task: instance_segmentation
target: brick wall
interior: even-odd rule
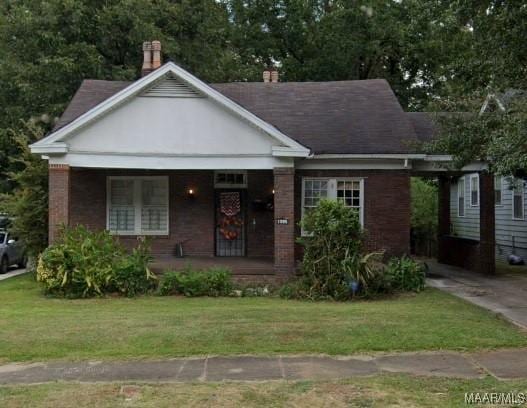
[[[365,177],[364,215],[368,250],[385,249],[388,255],[399,255],[409,252],[410,211],[410,198],[409,175],[406,171],[306,170],[297,170],[295,175],[293,169],[275,169],[274,176],[272,171],[248,171],[249,183],[246,196],[247,212],[247,256],[271,257],[276,250],[275,271],[284,276],[289,276],[294,267],[294,253],[299,260],[302,252],[294,245],[295,235],[301,234],[297,225],[301,216],[301,177]],[[170,197],[170,236],[155,237],[152,248],[155,255],[173,255],[176,242],[184,241],[185,252],[191,256],[214,256],[214,192],[212,171],[160,171],[71,169],[71,191],[69,219],[71,225],[83,224],[93,229],[104,229],[106,225],[106,177],[114,175],[169,175]],[[275,212],[263,210],[257,202],[270,200],[273,188],[275,192],[274,200]],[[122,241],[129,246],[135,245],[136,237],[121,237]],[[276,225],[274,218],[289,218],[289,225]],[[58,183],[63,186],[65,181],[58,176],[50,176],[50,182]],[[187,192],[190,187],[195,191],[194,198],[189,198]]]
[[[280,225],[275,221],[274,226],[274,265],[275,274],[285,280],[294,274],[295,260],[295,180],[293,168],[274,168],[274,187],[275,191],[274,204],[274,210],[275,220],[282,218],[288,220],[287,224]]]
[[[49,243],[53,243],[56,239],[61,225],[68,225],[70,217],[70,168],[66,165],[49,165],[49,228],[48,239]]]
[[[438,262],[457,266],[474,271],[479,271],[481,267],[480,256],[480,248],[479,241],[470,239],[446,235],[444,235],[439,238],[440,249],[441,247],[440,257],[438,257]]]
[[[496,261],[495,256],[495,202],[494,175],[482,171],[479,175],[480,207],[480,272],[487,274],[494,274]]]
[[[213,171],[158,171],[71,169],[71,204],[70,225],[83,224],[94,230],[106,229],[106,177],[111,176],[126,176],[169,175],[169,236],[153,237],[152,248],[154,255],[174,255],[175,243],[183,241],[185,253],[190,256],[213,256],[215,252],[214,244],[215,210]],[[251,204],[254,200],[268,198],[272,190],[272,171],[251,171],[249,175],[249,182],[247,198],[247,255],[252,256],[260,256],[273,257],[273,233],[272,212],[266,211],[261,212],[253,208]],[[121,241],[131,248],[136,245],[136,237],[121,237]],[[194,191],[194,197],[189,197],[187,192],[191,187]],[[252,225],[251,220],[256,219],[256,225]]]
[[[295,180],[295,203],[296,225],[301,219],[301,205],[302,177],[326,177],[330,178],[349,177],[364,178],[364,225],[366,232],[366,249],[371,251],[376,250],[386,250],[386,256],[409,254],[410,238],[411,198],[410,193],[410,176],[407,171],[381,170],[297,170]],[[301,259],[302,253],[301,248],[297,246],[296,255],[297,259]],[[295,234],[300,235],[300,229],[297,225]]]

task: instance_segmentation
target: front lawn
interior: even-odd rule
[[[479,380],[466,380],[437,378],[415,377],[404,375],[379,375],[374,377],[325,382],[287,382],[281,381],[258,383],[159,384],[139,384],[133,387],[133,394],[128,401],[121,393],[122,383],[101,384],[57,383],[26,386],[12,386],[0,387],[0,406],[7,408],[15,407],[38,406],[44,408],[83,407],[173,407],[184,406],[199,407],[203,406],[242,407],[378,407],[465,407],[465,393],[488,393],[495,392],[519,394],[527,392],[527,381],[523,380],[502,382],[489,377]]]
[[[148,296],[133,299],[119,298],[79,300],[51,299],[43,296],[36,282],[28,275],[0,282],[0,362],[63,359],[73,360],[94,359],[154,358],[212,354],[252,354],[307,353],[346,354],[365,352],[430,350],[439,349],[466,350],[486,348],[527,346],[527,336],[508,323],[481,309],[442,292],[429,289],[417,295],[406,295],[391,299],[345,303],[289,301],[271,298],[190,298]]]

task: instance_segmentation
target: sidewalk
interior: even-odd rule
[[[14,269],[16,270],[11,270],[11,271],[4,274],[0,274],[0,281],[23,274],[27,272],[26,269]]]
[[[445,291],[484,308],[502,316],[523,329],[527,329],[527,275],[519,274],[504,274],[489,276],[483,275],[460,268],[427,260],[430,275],[427,280],[427,285]]]
[[[469,354],[449,352],[404,353],[372,356],[363,355],[333,358],[325,356],[299,356],[257,357],[253,356],[186,358],[154,361],[91,362],[64,362],[21,364],[16,363],[0,366],[0,384],[26,384],[59,381],[96,382],[131,381],[156,382],[196,382],[290,380],[328,380],[372,375],[387,372],[407,373],[416,375],[461,378],[481,378],[489,374],[499,379],[512,379],[527,378],[527,349],[514,349]]]

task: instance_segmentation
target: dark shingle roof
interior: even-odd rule
[[[407,114],[414,128],[417,138],[421,142],[428,142],[432,140],[437,134],[437,128],[431,113],[425,112],[408,112]]]
[[[117,93],[131,84],[131,82],[125,81],[88,80],[84,80],[55,126],[53,132],[68,124],[100,103]]]
[[[373,80],[323,82],[239,83],[211,84],[212,87],[248,110],[274,126],[283,133],[319,154],[373,154],[406,153],[413,150],[411,146],[417,139],[411,117],[404,112],[388,83],[384,80]],[[130,84],[129,82],[85,80],[75,95],[57,124],[55,130],[65,125]]]

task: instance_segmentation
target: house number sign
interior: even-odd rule
[[[277,220],[276,220],[278,225],[288,225],[289,221],[287,218],[277,218]]]

